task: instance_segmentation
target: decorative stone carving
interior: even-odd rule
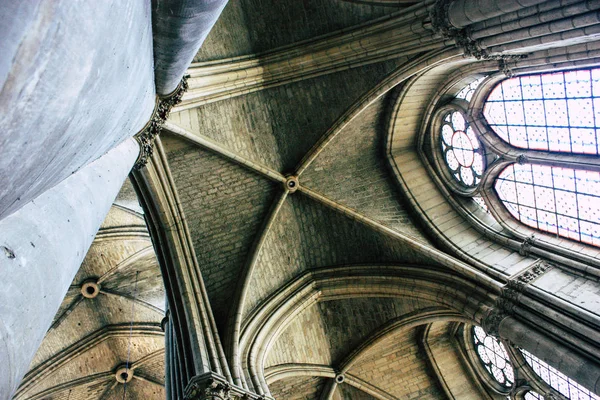
[[[514,75],[506,59],[501,59],[499,62],[499,71],[503,73],[508,78],[512,78]]]
[[[432,8],[430,12],[430,17],[433,29],[440,34],[445,37],[451,37],[454,31],[458,29],[452,26],[449,20],[449,7],[452,0],[438,0]]]
[[[286,181],[284,183],[284,189],[288,191],[289,193],[293,193],[296,192],[299,186],[299,182],[297,177],[291,175],[286,177]]]
[[[150,119],[146,125],[135,137],[140,145],[140,152],[133,169],[141,169],[146,165],[153,153],[153,148],[155,139],[159,135],[163,125],[168,118],[171,110],[174,106],[180,103],[184,94],[188,90],[188,85],[187,81],[189,76],[185,75],[177,88],[170,94],[164,97],[157,98],[155,109]]]
[[[455,40],[457,46],[462,48],[466,56],[470,56],[480,60],[497,60],[501,61],[525,58],[527,55],[492,55],[485,49],[481,47],[478,41],[471,38],[470,31],[468,27],[461,29],[454,27],[451,23],[449,17],[449,9],[450,3],[454,0],[437,0],[430,12],[431,25],[433,30],[445,38]],[[506,70],[512,75],[512,73],[506,66]],[[500,70],[506,73],[502,66]]]
[[[266,396],[252,393],[232,385],[222,376],[212,373],[206,373],[206,374],[194,377],[187,386],[184,392],[184,400],[263,400],[270,399]]]
[[[485,317],[482,322],[482,327],[487,334],[494,336],[499,336],[499,329],[500,323],[509,315],[502,310],[496,309],[492,309]]]
[[[518,276],[517,279],[520,282],[525,286],[543,274],[550,269],[551,269],[551,265],[545,262],[541,261],[536,264],[531,268],[525,271]]]
[[[521,154],[517,156],[516,160],[520,165],[524,165],[524,164],[528,163],[528,159],[526,155],[522,154]]]
[[[491,335],[497,336],[500,323],[504,318],[514,314],[516,308],[519,303],[519,298],[528,284],[551,268],[551,265],[543,261],[540,261],[507,283],[502,290],[501,296],[497,298],[495,306],[486,316],[482,322],[482,326],[487,333]]]
[[[519,250],[519,254],[523,256],[529,256],[532,247],[535,243],[535,237],[532,233],[532,235],[524,239],[524,240],[521,245]]]
[[[231,393],[231,386],[226,382],[220,382],[213,378],[209,378],[204,381],[192,381],[185,390],[185,400],[233,400]]]

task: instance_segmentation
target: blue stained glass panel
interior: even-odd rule
[[[505,80],[495,87],[489,95],[484,107],[484,114],[490,126],[501,139],[515,147],[536,150],[600,155],[600,68],[596,68],[537,75],[520,76]]]
[[[528,226],[550,233],[596,246],[600,246],[600,172],[533,164],[512,164],[506,168],[499,174],[495,184],[495,190],[509,212],[517,219]]]

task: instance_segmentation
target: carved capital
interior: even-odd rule
[[[187,79],[190,77],[186,74],[176,89],[169,95],[162,97],[157,97],[155,108],[151,117],[147,124],[140,132],[135,135],[135,138],[138,142],[140,146],[140,152],[133,169],[140,169],[144,167],[152,155],[155,139],[159,135],[163,125],[168,118],[171,110],[175,105],[179,104],[188,88]]]
[[[206,374],[194,377],[187,386],[184,392],[184,400],[267,400],[266,396],[253,393],[236,386],[232,386],[224,377],[213,373],[206,373]]]
[[[430,17],[433,29],[440,34],[445,37],[452,37],[452,34],[458,29],[451,25],[449,18],[449,7],[452,0],[437,0],[430,12]]]
[[[186,389],[184,399],[187,400],[233,400],[231,393],[231,386],[226,382],[220,382],[213,378],[209,378],[203,381],[192,381]]]

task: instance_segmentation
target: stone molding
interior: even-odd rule
[[[170,112],[173,107],[181,102],[184,94],[188,88],[188,81],[189,75],[185,75],[176,89],[170,94],[166,96],[156,98],[156,104],[152,115],[150,119],[143,129],[134,136],[140,147],[140,152],[133,169],[138,170],[144,167],[148,162],[153,153],[154,142],[160,133],[163,125],[169,117]]]
[[[254,394],[232,385],[223,377],[210,372],[205,374],[194,377],[187,386],[184,392],[184,400],[265,400],[269,398],[264,395],[260,395]]]
[[[539,261],[512,279],[508,281],[502,290],[501,296],[497,298],[495,306],[484,318],[481,325],[488,334],[496,336],[499,334],[499,327],[501,322],[507,317],[513,315],[519,302],[519,298],[529,284],[547,271],[551,269],[551,265],[544,261]]]
[[[496,60],[501,61],[525,58],[527,55],[505,55],[503,54],[491,55],[487,49],[481,47],[479,40],[475,40],[471,36],[469,27],[462,28],[458,28],[452,25],[449,16],[449,10],[450,4],[455,0],[437,0],[430,12],[431,28],[445,39],[451,39],[455,40],[456,46],[462,48],[466,56],[470,56],[480,60]],[[508,73],[513,74],[507,67]]]
[[[522,256],[526,257],[530,255],[531,249],[535,244],[535,237],[533,234],[530,236],[525,238],[521,244],[519,250],[519,254]]]
[[[540,261],[532,266],[521,273],[516,277],[516,280],[521,283],[523,287],[539,277],[552,268],[552,265],[544,261]]]

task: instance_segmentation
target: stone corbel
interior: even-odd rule
[[[189,75],[185,75],[176,89],[170,95],[159,97],[157,96],[154,110],[150,119],[143,129],[134,136],[140,146],[140,152],[133,169],[139,170],[145,166],[153,153],[153,148],[156,137],[159,135],[163,125],[168,118],[171,110],[174,106],[180,103],[184,94],[188,88],[188,81]]]

